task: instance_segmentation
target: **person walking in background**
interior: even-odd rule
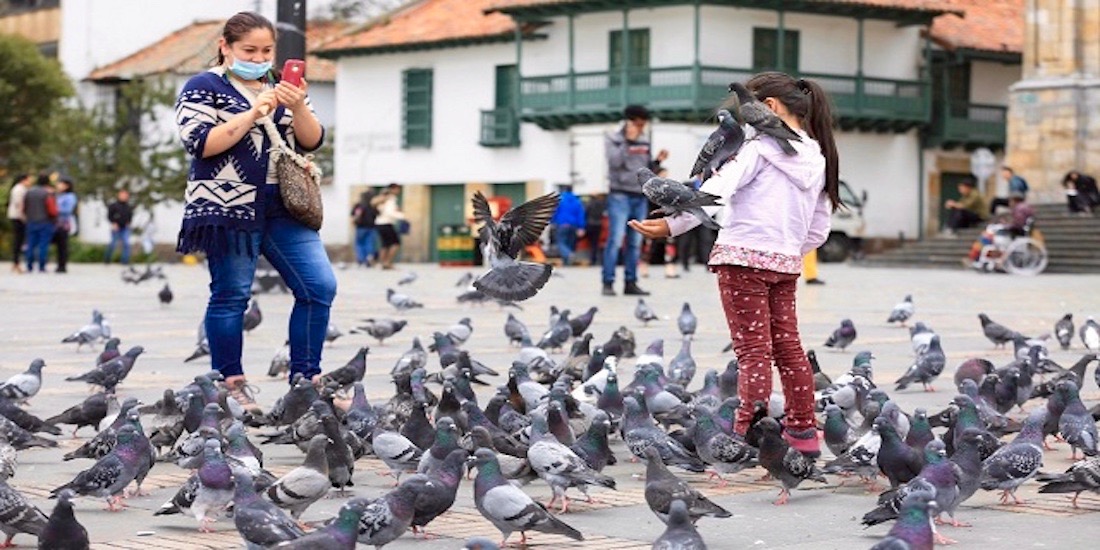
[[[371,204],[377,209],[376,228],[381,241],[381,249],[379,253],[379,262],[383,270],[390,270],[394,268],[394,262],[400,248],[400,236],[398,224],[406,223],[405,214],[400,210],[397,199],[401,191],[400,185],[396,183],[391,183],[377,196],[371,199]]]
[[[555,229],[555,238],[563,265],[571,265],[578,238],[582,238],[585,234],[586,228],[586,213],[583,205],[580,200],[572,191],[572,186],[564,185],[560,187],[560,201],[557,209],[552,217],[551,222]]]
[[[944,205],[949,211],[943,236],[955,237],[959,229],[971,227],[985,219],[986,208],[985,201],[980,192],[976,189],[975,182],[970,178],[960,181],[957,185],[959,200],[946,200]]]
[[[624,276],[624,295],[649,295],[637,285],[642,235],[632,232],[627,239],[627,223],[632,220],[644,220],[647,216],[647,200],[643,194],[637,173],[640,168],[649,168],[656,173],[660,173],[660,165],[668,156],[668,150],[662,150],[654,157],[645,131],[650,117],[647,108],[637,105],[629,105],[624,110],[624,121],[620,129],[607,135],[605,139],[605,152],[608,165],[609,191],[607,209],[609,217],[609,235],[604,252],[601,276],[603,285],[602,294],[606,296],[616,295],[613,287],[619,258],[623,254]]]
[[[24,203],[26,194],[32,183],[32,178],[28,173],[16,175],[9,191],[7,207],[7,217],[12,230],[12,272],[22,273],[21,256],[24,251],[26,239],[26,220],[24,212]]]
[[[376,255],[376,221],[378,210],[370,203],[376,194],[369,190],[361,193],[359,201],[353,209],[351,214],[356,230],[355,245],[357,264],[362,267],[370,267]]]
[[[75,213],[78,200],[73,188],[72,180],[67,177],[63,177],[58,182],[56,194],[56,200],[58,213],[53,236],[53,242],[57,248],[57,273],[66,273],[69,251],[69,238],[76,224]]]
[[[811,457],[821,453],[815,427],[813,372],[801,345],[796,308],[796,285],[805,255],[824,243],[829,232],[832,212],[840,205],[837,149],[834,139],[829,96],[819,84],[773,71],[756,75],[746,83],[747,89],[798,134],[801,140],[789,142],[798,154],[788,156],[773,137],[746,141],[740,152],[701,187],[725,201],[721,218],[725,220],[709,262],[718,279],[719,293],[740,367],[738,394],[742,404],[736,412],[735,432],[745,434],[753,417],[753,403],[767,402],[772,391],[772,366],[778,369],[785,399],[784,436],[793,448]],[[694,215],[682,214],[674,217],[630,222],[632,228],[649,238],[680,235],[701,223]]]
[[[27,246],[26,259],[27,273],[32,272],[37,262],[39,272],[45,272],[49,246],[54,230],[55,221],[58,214],[56,199],[54,198],[49,174],[42,173],[38,177],[35,185],[27,191],[23,204],[23,211],[26,222]]]
[[[128,266],[130,259],[130,227],[133,216],[133,210],[129,202],[130,194],[126,189],[122,189],[117,192],[117,200],[109,205],[107,215],[111,228],[110,241],[107,247],[103,263],[110,264],[117,244],[120,249],[120,263]]]
[[[191,160],[183,218],[176,251],[182,254],[204,251],[209,264],[210,296],[204,317],[213,368],[222,374],[230,396],[253,414],[260,413],[242,367],[243,315],[247,309],[259,256],[263,254],[294,293],[294,305],[289,317],[290,381],[299,375],[311,380],[321,373],[320,362],[338,283],[318,232],[294,218],[283,202],[268,146],[256,148],[254,144],[269,141],[261,124],[268,115],[290,147],[305,152],[316,151],[324,142],[324,130],[313,111],[305,79],[298,85],[274,79],[270,70],[275,57],[276,32],[273,23],[255,12],[239,12],[227,20],[217,40],[217,65],[188,79],[177,99],[176,118],[180,138]]]
[[[590,265],[597,265],[598,258],[602,257],[601,253],[600,240],[603,227],[603,222],[606,211],[606,195],[602,193],[597,193],[590,196],[585,206],[585,239],[589,246],[590,260]]]

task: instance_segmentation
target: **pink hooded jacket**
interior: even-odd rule
[[[737,155],[701,186],[701,190],[719,196],[725,203],[719,210],[716,219],[721,226],[710,261],[710,265],[733,264],[787,273],[800,273],[802,256],[824,243],[830,230],[832,208],[827,195],[824,191],[826,162],[818,143],[801,130],[802,141],[791,142],[799,154],[787,156],[772,138],[764,136],[747,141]],[[693,215],[681,214],[665,218],[673,236],[682,234],[701,224]]]

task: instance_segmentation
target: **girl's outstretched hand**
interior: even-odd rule
[[[664,218],[656,218],[658,219],[636,220],[632,220],[628,222],[628,226],[641,234],[645,237],[652,239],[668,238],[671,234],[670,229]]]

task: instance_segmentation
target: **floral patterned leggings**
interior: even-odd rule
[[[733,265],[720,265],[711,267],[717,275],[720,295],[740,369],[738,391],[741,405],[737,412],[735,430],[741,434],[747,433],[752,417],[754,403],[760,401],[767,403],[772,390],[772,363],[778,368],[786,404],[785,423],[787,430],[804,430],[814,426],[813,401],[814,384],[812,370],[801,345],[798,327],[795,299],[796,283],[799,275]]]

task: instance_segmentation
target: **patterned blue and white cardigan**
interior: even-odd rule
[[[252,247],[246,246],[248,233],[262,229],[265,201],[282,200],[277,192],[263,192],[267,182],[270,142],[260,124],[254,124],[248,135],[226,151],[208,158],[201,157],[208,134],[214,127],[251,108],[251,103],[230,82],[222,67],[218,67],[191,77],[180,93],[176,105],[176,120],[182,142],[191,159],[185,198],[184,216],[177,243],[177,251],[184,254],[199,251],[212,255],[219,255],[228,251],[251,253]],[[284,139],[301,152],[294,139],[292,111],[280,105],[271,116]]]

